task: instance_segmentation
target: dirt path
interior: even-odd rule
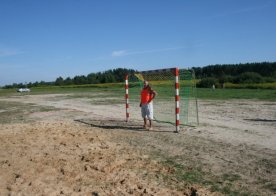
[[[85,125],[68,121],[58,121],[52,122],[43,121],[32,124],[21,124],[5,125],[1,126],[0,135],[1,150],[0,155],[0,191],[1,195],[75,195],[89,195],[93,194],[106,195],[126,195],[130,194],[139,195],[191,195],[193,189],[200,193],[211,193],[202,187],[195,185],[185,185],[182,189],[174,190],[166,185],[163,181],[162,176],[170,172],[171,167],[165,167],[156,161],[150,159],[148,155],[128,145],[123,144],[110,141],[110,137],[106,136],[107,132],[98,128],[92,128]]]
[[[139,116],[133,116],[132,121],[127,124],[123,121],[124,108],[117,104],[94,104],[93,100],[85,98],[68,98],[68,95],[30,95],[5,98],[1,98],[0,101],[24,103],[56,108],[56,110],[30,112],[27,108],[22,123],[6,123],[0,125],[0,195],[64,195],[119,195],[126,195],[130,194],[139,195],[191,195],[196,192],[200,195],[243,194],[272,195],[276,193],[276,136],[275,132],[276,122],[276,103],[270,102],[241,100],[221,101],[200,101],[199,105],[201,126],[194,128],[184,128],[179,135],[172,133],[175,128],[162,124],[155,124],[155,132],[144,131],[140,126],[141,121]],[[0,113],[3,114],[13,108],[7,108]]]

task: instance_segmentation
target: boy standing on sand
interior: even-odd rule
[[[147,128],[147,118],[149,121],[149,130],[153,130],[152,124],[153,116],[153,105],[152,101],[155,97],[157,93],[149,86],[148,81],[144,81],[144,86],[141,92],[141,99],[140,104],[142,117],[144,121],[144,128]]]

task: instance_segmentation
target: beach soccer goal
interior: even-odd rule
[[[143,87],[143,82],[144,80],[148,81],[153,90],[154,90],[158,93],[153,101],[154,109],[154,120],[161,123],[167,123],[172,125],[176,127],[176,132],[179,132],[181,127],[186,126],[196,126],[199,124],[198,115],[198,109],[196,91],[196,84],[194,71],[189,69],[169,68],[171,69],[165,69],[145,71],[133,73],[126,75],[125,79],[126,121],[130,121],[134,117],[138,116],[141,118],[139,105],[140,101],[140,93]]]

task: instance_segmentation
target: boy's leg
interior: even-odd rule
[[[149,130],[153,130],[152,124],[154,123],[152,123],[153,119],[153,105],[151,102],[149,105],[149,117],[148,115],[149,119],[149,126],[150,124]]]
[[[146,119],[147,121],[146,116],[146,110],[145,105],[142,105],[141,108],[141,112],[144,123],[143,128],[146,128],[146,122],[147,124]]]
[[[144,118],[144,126],[142,127],[146,128],[147,120],[148,119]]]
[[[153,130],[152,124],[152,120],[150,118],[149,120],[149,126],[150,124],[149,130]]]

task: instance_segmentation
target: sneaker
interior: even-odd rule
[[[153,129],[153,127],[151,127],[150,126],[149,131],[152,131]]]

